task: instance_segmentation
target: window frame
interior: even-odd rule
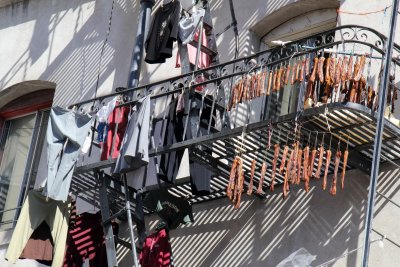
[[[3,140],[5,133],[7,122],[29,115],[35,114],[34,128],[31,141],[29,145],[27,159],[25,164],[24,175],[18,194],[19,194],[16,207],[11,209],[0,211],[0,213],[8,212],[16,210],[13,221],[8,223],[0,222],[0,225],[5,225],[8,226],[1,230],[1,231],[12,228],[14,228],[21,209],[22,205],[26,198],[30,189],[32,189],[35,183],[37,173],[42,150],[44,145],[47,127],[47,123],[49,116],[49,112],[52,105],[52,101],[54,94],[54,90],[50,89],[43,89],[20,96],[15,99],[10,101],[0,109],[0,138],[1,144],[5,144],[8,140]],[[1,146],[0,149],[0,163],[1,165],[3,151]]]

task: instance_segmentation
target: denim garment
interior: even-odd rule
[[[97,127],[98,137],[98,142],[101,143],[107,140],[107,136],[109,128],[107,123],[105,122],[99,122]]]
[[[55,200],[66,201],[69,191],[74,168],[81,148],[90,129],[92,119],[90,116],[78,113],[58,107],[53,107],[51,110],[47,131],[47,155],[48,171],[47,184],[42,194]]]

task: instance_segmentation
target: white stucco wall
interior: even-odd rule
[[[0,44],[0,57],[2,61],[0,68],[0,89],[6,88],[16,83],[27,80],[45,80],[55,82],[57,86],[55,98],[55,104],[66,106],[66,104],[93,97],[95,89],[100,60],[100,53],[107,30],[112,1],[103,0],[97,1],[82,0],[62,1],[31,0],[0,9],[0,34],[3,40]],[[115,0],[111,32],[104,50],[104,55],[102,60],[98,94],[110,93],[117,86],[126,86],[134,38],[138,7],[138,1],[132,0]]]

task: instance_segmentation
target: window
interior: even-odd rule
[[[7,210],[0,217],[2,223],[10,222],[15,218],[16,210],[11,209],[18,206],[18,202],[21,187],[24,187],[23,182],[25,180],[26,164],[31,143],[35,122],[35,114],[30,115],[15,119],[6,121],[2,136],[1,149],[3,152],[3,157],[0,166],[0,210]]]
[[[46,132],[49,113],[49,108],[51,104],[48,99],[53,97],[53,90],[42,90],[37,92],[31,93],[18,98],[12,101],[0,109],[0,230],[8,229],[13,227],[19,214],[20,208],[28,192],[33,186],[35,181],[38,163],[40,158]]]
[[[269,48],[277,45],[273,41],[282,41],[286,42],[291,41],[295,41],[304,38],[309,38],[309,43],[304,45],[313,46],[314,40],[310,37],[317,33],[335,28],[337,23],[337,14],[336,9],[328,8],[315,11],[307,12],[293,18],[286,20],[285,22],[266,33],[262,35],[262,39],[263,45],[260,46],[264,49]],[[296,83],[295,86],[288,85],[276,95],[272,95],[268,110],[269,108],[268,114],[285,115],[296,111],[297,104],[300,90],[296,88],[300,87]],[[291,61],[292,67],[295,62],[297,63],[296,56]],[[285,15],[289,17],[293,15],[289,13]],[[286,49],[293,49],[289,47]]]

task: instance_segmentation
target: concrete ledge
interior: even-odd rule
[[[0,0],[0,8],[5,7],[9,5],[10,5],[22,2],[25,0]]]

